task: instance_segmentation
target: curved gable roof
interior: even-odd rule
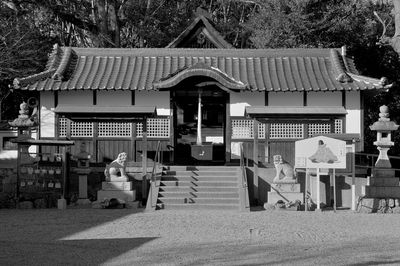
[[[14,89],[43,91],[54,90],[156,90],[160,82],[175,75],[182,75],[181,71],[201,63],[210,70],[198,70],[196,74],[203,75],[211,74],[215,80],[222,82],[222,77],[226,77],[228,81],[243,84],[244,89],[254,91],[326,91],[349,90],[363,90],[389,88],[392,84],[387,84],[386,80],[366,77],[354,71],[355,67],[352,60],[340,54],[338,49],[177,49],[159,48],[155,49],[89,48],[61,47],[55,46],[49,58],[49,62],[45,71],[28,77],[14,79]],[[222,76],[215,75],[216,71]]]

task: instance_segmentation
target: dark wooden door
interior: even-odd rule
[[[281,155],[283,159],[293,166],[294,166],[295,160],[295,141],[293,140],[280,140],[276,141],[270,141],[269,144],[269,162],[273,162],[273,156],[276,155]]]

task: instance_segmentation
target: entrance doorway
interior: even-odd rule
[[[216,165],[225,163],[225,147],[226,109],[226,105],[228,94],[217,87],[212,86],[208,88],[203,88],[201,92],[201,135],[202,147],[207,151],[202,150],[204,156],[194,156],[193,153],[197,149],[196,144],[198,133],[198,112],[199,92],[196,90],[177,90],[173,92],[174,106],[174,116],[175,156],[174,160],[176,164],[189,165]]]

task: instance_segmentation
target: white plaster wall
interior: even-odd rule
[[[268,95],[268,106],[303,106],[303,93],[301,92],[270,92]]]
[[[342,93],[340,92],[308,92],[307,95],[307,106],[342,106]]]
[[[168,116],[172,114],[171,112],[170,103],[170,92],[168,91],[163,92],[157,91],[135,91],[135,106],[156,106],[157,110],[157,115],[166,115]]]
[[[363,127],[362,123],[361,114],[361,105],[360,92],[358,91],[352,91],[350,92],[346,92],[346,110],[348,114],[346,116],[346,133],[361,133]]]
[[[55,137],[55,128],[54,97],[54,93],[52,92],[41,92],[40,95],[40,111],[39,109],[40,115],[40,137]]]
[[[233,116],[244,116],[245,108],[247,106],[255,106],[259,105],[264,106],[265,104],[265,94],[260,92],[240,92],[238,93],[230,93],[230,115]]]
[[[97,105],[100,106],[122,106],[131,105],[131,96],[132,92],[130,91],[97,91]]]
[[[60,91],[58,94],[58,104],[61,105],[92,105],[93,101],[93,92],[91,91]]]

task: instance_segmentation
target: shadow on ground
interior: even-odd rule
[[[94,237],[97,239],[75,239],[69,240],[67,237],[84,232],[105,224],[111,224],[115,221],[128,215],[133,215],[141,211],[129,209],[114,210],[94,209],[68,209],[63,211],[57,210],[44,209],[42,210],[0,210],[0,265],[63,265],[68,264],[72,261],[76,265],[100,264],[138,247],[155,239],[155,237],[121,238],[111,238]]]

